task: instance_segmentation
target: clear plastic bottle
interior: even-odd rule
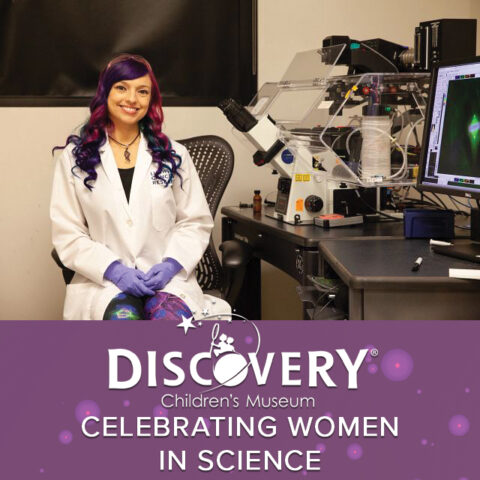
[[[262,198],[260,195],[260,190],[254,190],[253,205],[253,212],[255,213],[259,213],[261,212],[262,202]]]

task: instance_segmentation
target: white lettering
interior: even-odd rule
[[[109,359],[109,389],[128,389],[134,387],[139,381],[141,377],[142,367],[139,358],[132,352],[126,349],[108,349]],[[132,376],[128,379],[121,382],[118,378],[118,362],[119,358],[124,358],[129,361],[132,367]]]
[[[323,351],[316,351],[314,352],[308,352],[309,358],[309,387],[317,387],[317,374],[319,374],[323,381],[326,386],[331,388],[336,386],[327,372],[333,366],[334,362],[333,356],[329,352]],[[325,361],[323,365],[318,365],[317,361],[320,358],[324,359]]]
[[[98,436],[99,432],[97,431],[93,433],[88,432],[86,427],[88,422],[92,421],[96,423],[100,422],[99,418],[94,416],[88,416],[82,421],[81,428],[83,435],[84,435],[89,438],[94,438]]]
[[[282,386],[301,386],[301,379],[290,379],[290,372],[295,371],[300,371],[300,365],[290,365],[290,359],[295,358],[301,358],[301,352],[282,352]]]
[[[182,359],[182,352],[176,351],[172,351],[174,352],[169,352],[165,355],[163,360],[165,368],[172,373],[176,375],[176,379],[164,379],[164,385],[172,387],[180,386],[185,380],[185,374],[182,368],[172,362],[174,358]]]
[[[192,357],[190,364],[190,373],[193,380],[198,384],[204,386],[211,386],[212,382],[211,379],[205,379],[201,377],[198,373],[198,363],[202,360],[207,359],[211,359],[211,356],[209,352],[200,352]]]
[[[267,355],[263,371],[261,371],[258,363],[258,359],[256,354],[250,353],[248,354],[255,377],[258,385],[265,385],[267,381],[273,361],[275,354],[270,351]]]
[[[343,363],[348,373],[348,389],[357,389],[357,374],[360,367],[363,361],[368,353],[368,349],[361,349],[358,354],[353,365],[345,349],[337,349],[336,351]]]

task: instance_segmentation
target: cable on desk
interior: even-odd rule
[[[421,198],[412,198],[408,196],[411,187],[409,185],[406,189],[404,196],[400,200],[399,204],[401,204],[405,206],[406,202],[414,206],[417,205],[424,205],[433,207],[437,209],[441,209],[442,207],[430,199],[424,200],[422,192],[418,192],[421,193]]]
[[[436,193],[432,193],[432,194],[442,206],[446,211],[449,208],[446,205]]]
[[[443,208],[438,205],[437,204],[430,201],[420,200],[421,199],[408,198],[404,198],[406,199],[402,202],[402,205],[406,206],[408,200],[408,204],[414,206],[426,206],[433,207],[433,209],[438,210],[443,210]]]
[[[470,208],[468,207],[470,206],[460,201],[454,197],[450,196],[448,196],[449,198],[452,202],[453,203],[457,204],[466,208]],[[470,216],[470,213],[468,211],[462,210],[460,210],[457,206],[457,212],[468,217]]]
[[[362,198],[358,189],[355,189],[355,192],[360,201],[365,204],[368,208],[370,208],[372,212],[385,217],[393,221],[403,221],[403,219],[392,216],[380,211],[375,209]]]
[[[422,200],[424,197],[426,198],[431,202],[438,207],[442,209],[447,209],[446,205],[441,202],[439,205],[438,200],[437,198],[437,202],[434,198],[433,200],[426,192],[419,192],[418,189],[415,188],[416,191],[420,193]]]

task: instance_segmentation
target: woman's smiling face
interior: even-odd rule
[[[151,98],[151,81],[148,74],[145,76],[130,80],[123,80],[115,83],[112,87],[108,96],[107,103],[109,116],[114,125],[119,124],[117,123],[131,125],[137,123],[147,114]]]

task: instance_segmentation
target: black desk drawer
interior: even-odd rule
[[[303,248],[292,242],[265,232],[259,232],[258,229],[253,230],[247,225],[233,222],[229,225],[230,231],[230,237],[247,243],[253,247],[255,256],[275,266],[293,277],[303,285],[306,281],[306,275],[311,274],[316,274],[318,270],[318,251]]]

